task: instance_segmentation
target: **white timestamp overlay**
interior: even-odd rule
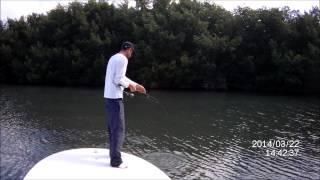
[[[285,157],[294,156],[298,156],[301,143],[300,140],[277,140],[271,139],[269,140],[253,140],[251,144],[252,149],[253,148],[262,149],[265,151],[265,156],[281,156]]]

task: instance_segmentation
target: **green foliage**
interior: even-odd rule
[[[217,5],[188,0],[173,1],[167,0],[136,0],[136,7],[129,7],[129,0],[116,7],[103,1],[97,2],[92,0],[87,3],[72,2],[66,7],[59,5],[46,15],[32,14],[26,18],[22,17],[18,20],[8,19],[5,23],[0,21],[0,83],[63,85],[88,85],[99,86],[103,85],[106,65],[109,57],[118,51],[121,43],[126,40],[133,41],[136,45],[137,51],[128,68],[129,76],[150,88],[226,90],[292,92],[320,92],[320,18],[319,8],[315,7],[308,13],[301,14],[286,7],[279,9],[263,9],[253,10],[249,8],[238,8],[232,13]]]

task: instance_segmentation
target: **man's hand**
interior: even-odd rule
[[[138,84],[137,84],[135,88],[137,89],[135,90],[141,93],[146,94],[146,90],[142,85]]]
[[[137,90],[135,85],[131,84],[129,84],[128,88],[129,88],[131,92],[135,92]]]

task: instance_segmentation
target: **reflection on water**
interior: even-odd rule
[[[270,96],[229,93],[181,92],[155,91],[150,93],[161,102],[157,103],[137,94],[134,98],[125,98],[127,136],[123,150],[143,158],[159,167],[173,179],[320,179],[320,105],[318,97]],[[102,94],[102,89],[70,88],[3,86],[0,88],[1,154],[0,164],[1,168],[0,179],[22,179],[32,166],[45,157],[56,152],[73,148],[93,147],[106,148],[107,144],[106,122]],[[298,156],[266,156],[266,150],[277,150],[286,148],[252,148],[252,140],[270,141],[270,139],[279,140],[300,140]]]

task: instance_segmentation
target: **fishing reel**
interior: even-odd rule
[[[123,91],[126,95],[132,98],[136,95],[135,94],[131,92]]]

